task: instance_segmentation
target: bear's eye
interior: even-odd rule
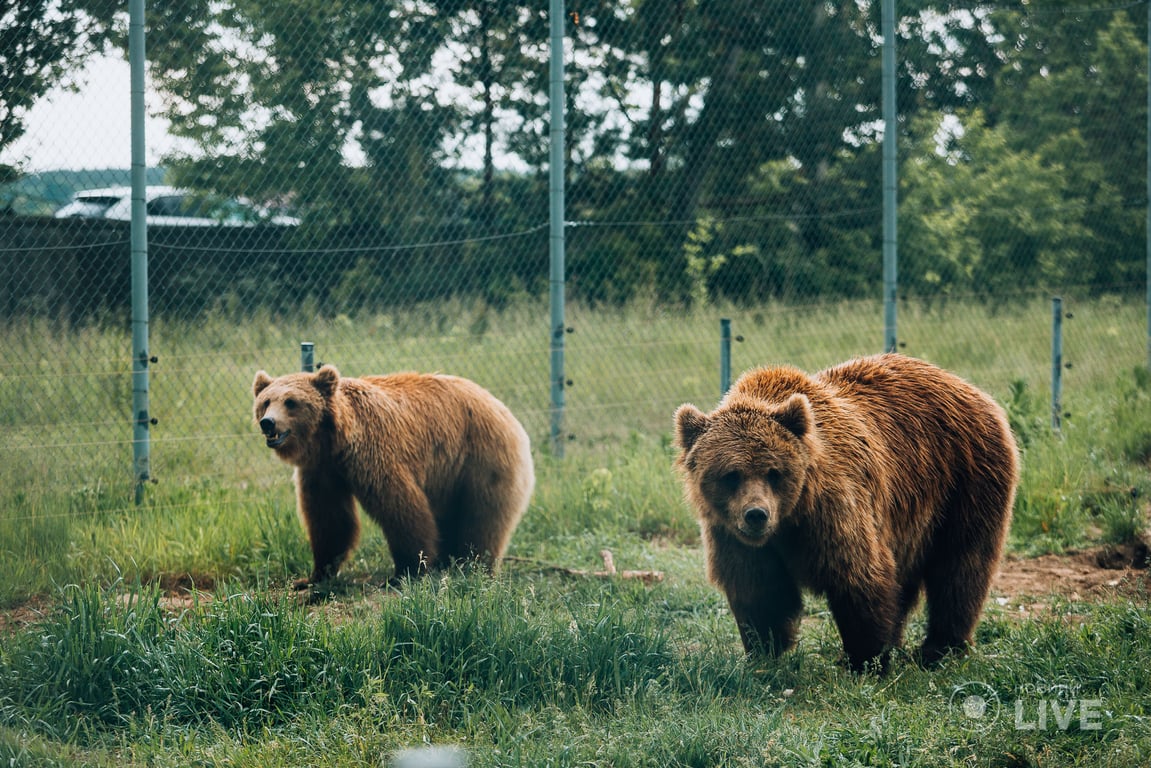
[[[297,401],[292,398],[287,398],[284,402],[285,407],[289,410],[294,410],[297,406]]]
[[[769,469],[765,476],[766,481],[773,487],[778,485],[783,480],[783,473],[777,469]]]
[[[720,476],[717,481],[720,486],[728,491],[735,491],[739,486],[742,480],[741,475],[738,471],[731,471]]]

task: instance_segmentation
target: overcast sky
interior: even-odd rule
[[[27,131],[21,139],[0,154],[0,163],[18,164],[27,172],[67,169],[129,168],[131,161],[129,64],[118,56],[94,59],[76,79],[80,86],[78,93],[56,88],[40,100],[27,115]],[[146,122],[147,161],[150,166],[172,145],[166,133],[166,121],[150,117]]]
[[[0,164],[15,165],[27,173],[55,170],[128,169],[131,163],[130,67],[118,53],[94,59],[75,78],[76,88],[55,88],[39,100],[26,116],[27,130],[20,140],[0,152]],[[154,168],[161,158],[176,149],[178,143],[167,133],[168,121],[150,115],[146,120],[146,163]],[[457,154],[462,168],[481,168],[483,154],[481,137],[478,133],[447,149]],[[353,166],[363,165],[365,158],[357,142],[350,140],[344,151],[344,161]],[[496,166],[502,169],[523,170],[527,167],[517,157],[496,151]],[[450,102],[469,98],[449,82],[439,89],[441,99]],[[162,105],[157,95],[146,87],[147,113],[158,113]]]

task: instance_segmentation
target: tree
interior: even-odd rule
[[[1072,176],[1063,165],[1051,163],[1037,151],[1014,147],[1009,126],[988,127],[981,111],[960,112],[962,133],[951,132],[940,150],[942,128],[939,119],[926,116],[916,122],[917,145],[902,166],[900,211],[901,233],[900,259],[901,287],[907,291],[926,296],[999,296],[1020,290],[1059,288],[1079,279],[1093,267],[1091,210]]]
[[[879,1],[798,3],[788,0],[588,0],[567,19],[565,88],[569,219],[597,225],[572,231],[568,262],[575,293],[594,300],[623,301],[650,287],[662,298],[685,301],[698,294],[704,277],[713,294],[747,302],[765,296],[856,295],[870,293],[878,277],[881,104]],[[476,4],[462,0],[169,0],[152,10],[150,51],[153,77],[165,95],[174,131],[199,146],[191,157],[171,158],[178,180],[194,186],[271,199],[290,198],[327,226],[368,228],[386,245],[468,240],[474,236],[532,230],[546,217],[547,119],[547,15],[535,4],[512,0]],[[1056,162],[1088,136],[1059,129],[1049,148],[996,155],[979,131],[1022,151],[1024,130],[996,131],[1001,122],[1024,127],[1008,102],[1023,90],[1047,120],[1059,120],[1057,95],[1078,93],[1055,79],[1020,79],[1016,64],[1042,56],[1018,41],[1036,34],[1014,3],[991,5],[907,0],[900,3],[898,68],[901,141],[906,142],[918,115],[963,114],[985,106],[986,125],[973,123],[963,172],[980,179],[986,168],[1047,171],[1056,165],[1100,183],[1099,197],[1061,185],[1059,194],[1076,203],[1112,200],[1102,166]],[[1139,49],[1128,29],[1107,30],[1108,93]],[[726,257],[703,276],[685,261],[691,234],[710,220],[708,250]],[[503,244],[457,247],[453,264],[504,250]],[[383,255],[360,254],[355,274],[366,277]],[[500,174],[499,161],[514,160],[524,171]],[[937,182],[948,184],[947,167],[932,165]],[[534,258],[528,245],[515,258]],[[994,89],[1012,89],[1000,101]]]
[[[494,286],[503,297],[511,293],[523,254],[539,252],[527,239],[483,245],[464,242],[479,232],[501,234],[516,230],[526,211],[536,213],[535,225],[546,215],[546,196],[525,194],[522,186],[495,173],[494,158],[511,150],[504,121],[509,101],[525,98],[522,84],[533,82],[533,67],[547,60],[530,54],[528,36],[546,27],[537,8],[512,2],[476,4],[447,0],[173,0],[155,7],[149,49],[153,77],[163,93],[173,132],[194,144],[194,152],[164,159],[177,183],[272,202],[286,200],[304,213],[304,225],[294,236],[297,249],[318,249],[316,261],[300,267],[312,274],[309,291],[339,290],[366,304],[370,286],[406,287],[408,296],[437,296]],[[478,266],[486,248],[501,258],[497,278]],[[471,137],[481,136],[482,169],[475,168]],[[537,113],[546,115],[546,103],[534,100]]]
[[[26,112],[51,88],[68,81],[69,74],[82,66],[87,57],[103,50],[113,33],[113,20],[120,4],[109,0],[8,0],[0,10],[0,151],[24,135]],[[14,174],[15,169],[0,167],[0,181]]]
[[[453,82],[466,97],[454,102],[458,118],[457,133],[463,141],[479,139],[481,165],[481,199],[477,207],[481,216],[489,215],[494,204],[497,153],[506,156],[517,153],[511,137],[542,117],[546,110],[535,96],[547,91],[544,82],[548,53],[543,43],[549,38],[547,13],[519,0],[490,0],[481,4],[468,0],[438,0],[435,4],[438,15],[446,19],[451,28],[449,48],[453,59],[450,69]]]
[[[1070,195],[1089,209],[1094,259],[1076,274],[1077,281],[1100,290],[1142,289],[1145,277],[1146,125],[1147,60],[1145,14],[1136,14],[1142,28],[1126,10],[1105,7],[1095,11],[1074,2],[1059,2],[1042,14],[1006,14],[999,23],[1005,34],[1007,65],[1000,70],[996,92],[987,110],[989,125],[1006,127],[1005,138],[1016,149],[1034,151],[1046,166],[1064,168]]]
[[[527,53],[532,37],[546,27],[546,17],[527,3],[397,0],[175,0],[156,7],[150,46],[153,71],[166,98],[173,131],[197,144],[201,157],[181,158],[180,172],[191,181],[236,193],[292,196],[312,210],[326,209],[332,221],[373,221],[386,225],[389,210],[405,228],[421,216],[439,214],[457,205],[442,195],[455,186],[450,176],[461,167],[467,137],[481,137],[482,195],[489,205],[494,201],[495,156],[509,152],[506,136],[510,103],[539,61]],[[395,205],[398,192],[420,211],[415,217]]]
[[[170,158],[181,182],[230,193],[269,197],[288,197],[337,223],[356,220],[377,201],[371,196],[365,199],[354,172],[342,161],[350,142],[374,145],[360,150],[376,160],[389,154],[397,158],[396,171],[405,167],[403,143],[412,141],[412,126],[400,134],[379,120],[378,99],[386,97],[397,112],[414,113],[405,107],[421,97],[413,88],[385,89],[388,79],[423,73],[430,53],[422,44],[428,28],[421,17],[399,18],[394,1],[238,0],[226,4],[203,0],[175,0],[157,5],[152,16],[149,55],[153,75],[165,98],[172,132],[199,147],[192,157]],[[395,178],[395,185],[406,189],[410,179]]]
[[[644,248],[601,259],[606,269],[623,270],[625,259],[646,258],[661,281],[663,295],[674,297],[686,290],[680,256],[686,238],[702,217],[747,222],[723,228],[724,251],[759,255],[727,263],[714,279],[745,295],[798,295],[822,288],[856,292],[868,284],[867,277],[848,275],[866,269],[865,255],[878,247],[879,199],[867,193],[879,180],[880,56],[880,3],[797,3],[785,0],[725,0],[721,2],[633,0],[629,2],[587,2],[580,7],[584,22],[573,34],[574,55],[592,61],[600,83],[597,98],[582,98],[580,111],[600,109],[594,117],[578,114],[598,133],[589,140],[600,166],[588,165],[572,178],[568,203],[597,211],[601,217],[663,222],[661,246],[645,231]],[[961,12],[936,2],[900,3],[900,104],[904,126],[915,113],[962,105],[985,95],[1002,59],[994,45],[988,10],[977,5]],[[632,190],[604,205],[593,196],[615,188],[598,176],[613,173],[603,158],[626,162],[646,173],[632,178]],[[804,284],[766,286],[762,277],[747,280],[756,262],[777,280],[799,280]],[[799,269],[766,268],[786,255]],[[772,185],[786,189],[786,194],[762,195]]]

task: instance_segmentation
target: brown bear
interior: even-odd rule
[[[992,398],[958,377],[928,363],[893,353],[854,360],[810,376],[792,367],[761,368],[744,374],[709,415],[686,403],[675,412],[678,465],[688,500],[699,519],[711,580],[725,592],[746,651],[779,654],[794,645],[802,610],[801,587],[826,597],[851,667],[858,670],[873,662],[885,670],[890,650],[900,646],[905,622],[923,590],[928,601],[927,633],[919,657],[928,665],[969,644],[999,561],[1010,523],[1019,470],[1017,448],[1004,413]]]
[[[535,482],[528,434],[507,407],[490,393],[470,380],[453,376],[406,373],[358,378],[342,377],[336,368],[327,364],[314,373],[296,373],[274,379],[259,370],[253,381],[255,419],[268,445],[284,461],[295,466],[298,511],[310,541],[314,562],[310,577],[295,582],[299,590],[335,576],[358,539],[359,526],[353,500],[382,527],[394,561],[393,584],[406,575],[416,575],[459,559],[478,557],[490,568],[497,568],[513,532],[527,507]]]

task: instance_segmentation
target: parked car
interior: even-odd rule
[[[148,186],[145,193],[146,207],[146,220],[149,225],[187,227],[224,226],[250,226],[263,223],[286,226],[299,225],[299,219],[264,210],[246,201],[166,186]],[[122,221],[131,221],[132,191],[130,187],[107,188],[86,190],[75,193],[72,200],[55,212],[55,218],[100,218]]]

